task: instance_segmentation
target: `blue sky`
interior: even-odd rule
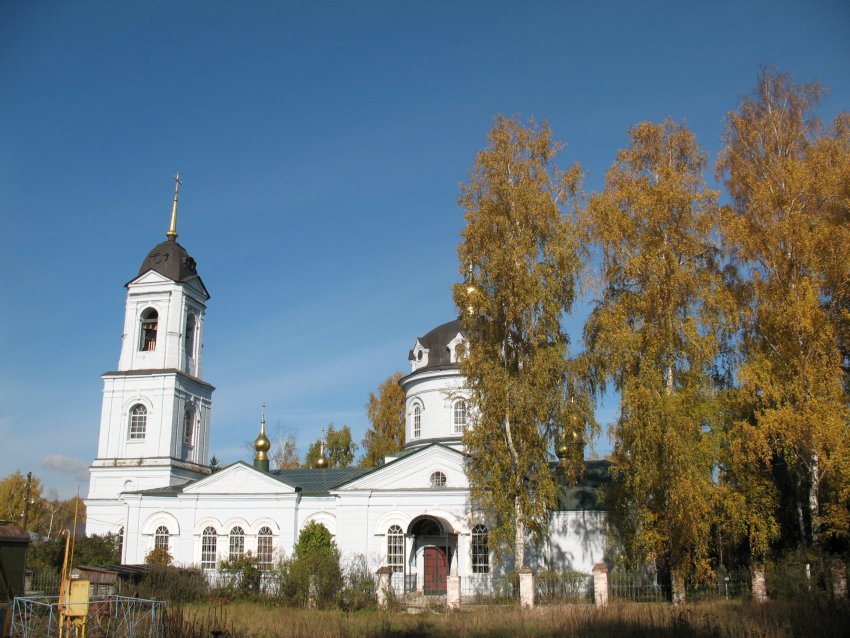
[[[725,115],[754,87],[759,69],[769,63],[803,81],[819,79],[830,88],[819,112],[825,120],[850,107],[850,3],[836,1],[760,2],[63,2],[4,0],[0,5],[0,250],[5,266],[0,282],[0,475],[31,470],[63,497],[88,490],[86,467],[96,453],[102,388],[100,374],[118,365],[126,283],[167,228],[174,171],[183,173],[178,239],[191,253],[212,296],[208,310],[204,350],[205,378],[214,384],[211,451],[227,463],[246,456],[242,443],[256,436],[261,401],[267,401],[269,429],[295,432],[302,451],[328,422],[350,425],[358,441],[368,426],[364,406],[370,391],[395,370],[408,371],[407,351],[418,336],[455,315],[448,286],[459,279],[456,250],[464,218],[456,203],[458,190],[497,113],[547,119],[566,147],[559,162],[583,164],[588,190],[598,190],[629,126],[641,120],[684,119],[715,161]],[[608,400],[598,411],[602,422],[616,418],[615,406]],[[580,308],[569,324],[577,335],[583,318]],[[604,436],[596,445],[602,454],[611,448]]]

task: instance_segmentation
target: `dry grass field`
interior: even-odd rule
[[[513,606],[473,607],[451,612],[437,608],[414,613],[402,611],[366,611],[354,612],[307,610],[276,606],[264,603],[236,602],[225,605],[195,605],[172,609],[168,635],[174,638],[205,638],[215,635],[232,638],[321,638],[365,636],[370,637],[418,637],[433,636],[442,638],[519,636],[525,637],[572,636],[627,638],[640,636],[713,638],[718,637],[845,637],[850,629],[850,607],[844,604],[773,602],[762,605],[738,601],[690,604],[679,608],[659,603],[615,605],[600,611],[590,606],[541,607],[531,611],[521,611]]]

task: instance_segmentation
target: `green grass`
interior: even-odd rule
[[[194,605],[172,610],[168,635],[174,638],[208,638],[216,628],[225,632],[219,635],[234,638],[324,638],[356,636],[401,638],[433,636],[442,638],[519,636],[526,637],[573,636],[628,638],[640,636],[713,638],[718,637],[844,637],[850,625],[850,609],[847,605],[783,602],[770,602],[765,605],[736,601],[689,604],[679,609],[663,603],[633,604],[617,604],[600,611],[589,605],[569,607],[542,607],[524,612],[513,606],[479,607],[452,612],[431,610],[416,614],[402,612],[376,611],[345,612],[296,609],[263,603],[235,602],[224,605]]]

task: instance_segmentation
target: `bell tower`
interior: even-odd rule
[[[153,248],[142,263],[137,275],[126,284],[127,292],[121,349],[117,370],[103,373],[104,389],[97,457],[90,466],[90,484],[87,501],[87,534],[102,534],[123,528],[126,508],[120,497],[121,493],[176,485],[209,474],[207,465],[212,386],[202,378],[202,350],[206,305],[210,296],[197,271],[195,261],[177,241],[177,210],[180,182],[178,173],[176,178],[170,226],[164,241]]]

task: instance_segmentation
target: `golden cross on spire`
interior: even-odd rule
[[[261,433],[265,434],[265,415],[266,403],[264,400],[262,403],[262,407],[261,428]]]
[[[175,184],[175,188],[173,201],[173,205],[170,223],[170,228],[166,234],[169,239],[174,240],[177,238],[178,234],[176,228],[177,215],[178,197],[179,188],[182,183],[180,178],[179,170],[173,177]]]

